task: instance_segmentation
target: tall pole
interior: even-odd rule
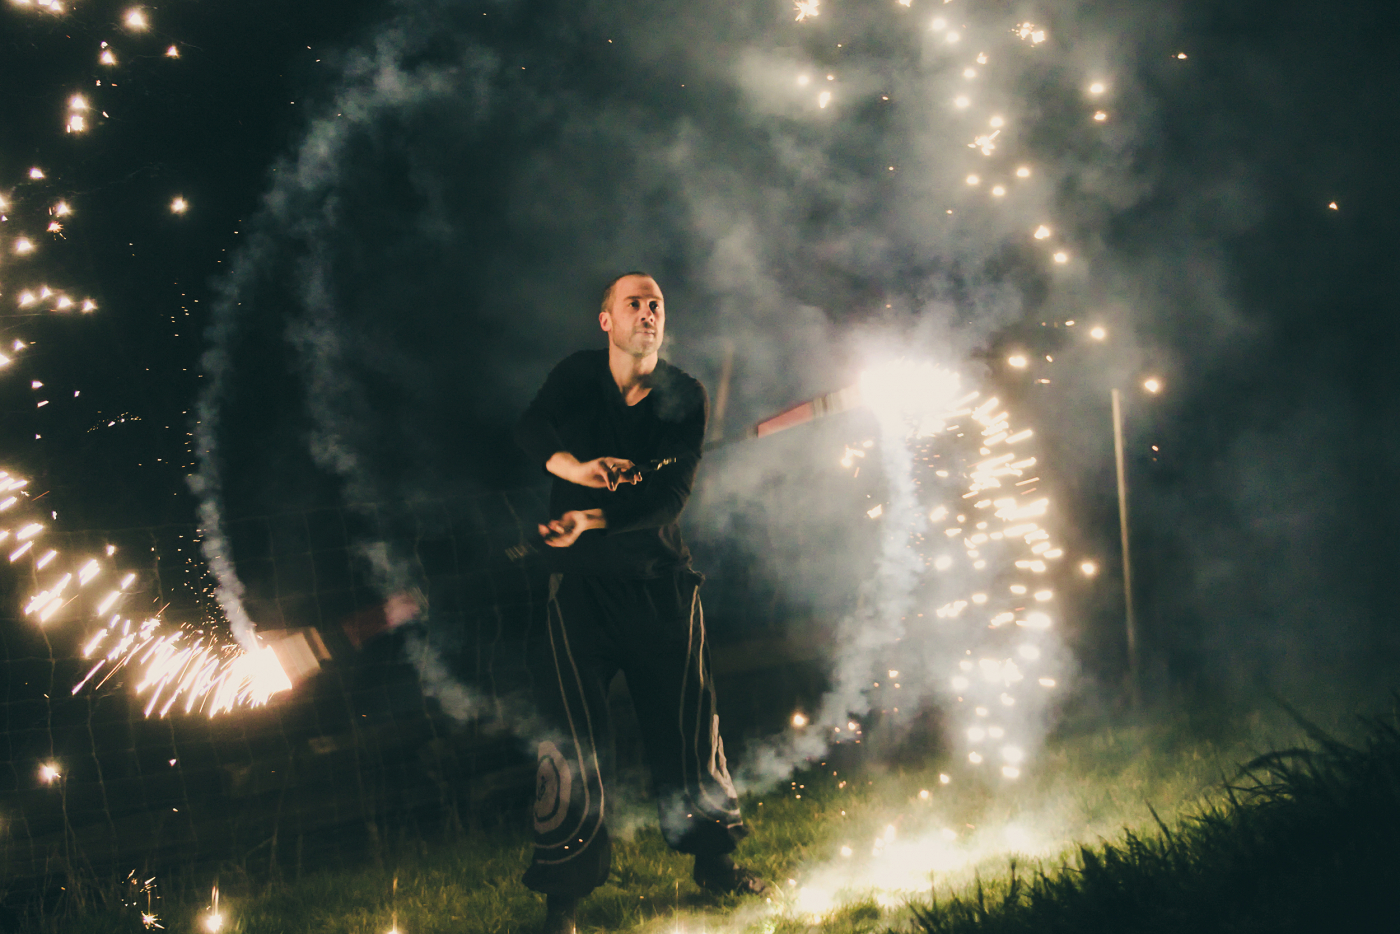
[[[1119,389],[1114,388],[1111,392],[1115,455],[1121,538],[1122,571],[1126,624],[1126,635],[1129,670],[1129,686],[1131,703],[1135,708],[1140,706],[1141,700],[1137,638],[1132,590],[1128,502],[1123,433],[1122,401]]]
[[[729,396],[734,364],[735,346],[733,342],[725,342],[719,382],[710,415],[709,440],[712,445],[724,440],[724,424]]]

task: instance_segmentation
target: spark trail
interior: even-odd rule
[[[23,616],[41,627],[73,620],[99,624],[83,641],[82,656],[94,662],[72,691],[103,684],[123,672],[133,693],[146,698],[145,715],[165,715],[175,709],[212,715],[259,704],[292,686],[272,650],[259,644],[238,600],[225,601],[241,645],[216,628],[203,628],[154,616],[139,618],[123,614],[139,575],[119,568],[114,545],[107,545],[103,553],[67,555],[45,544],[46,521],[30,500],[29,480],[8,471],[0,471],[0,543],[11,565],[25,565],[38,583],[23,605]],[[26,314],[90,314],[99,311],[97,301],[53,282],[49,254],[61,251],[65,230],[85,216],[74,198],[54,192],[57,185],[41,165],[36,165],[0,201],[9,234],[0,238],[0,251],[11,257],[4,267],[3,293],[13,292],[14,307]],[[69,136],[96,133],[107,116],[92,93],[64,95],[64,132]],[[133,43],[151,43],[140,36],[152,27],[149,12],[135,6],[124,13],[120,25]],[[9,0],[18,10],[52,16],[79,15],[58,0]],[[120,59],[111,42],[103,40],[95,51],[98,64],[119,70]],[[28,346],[22,338],[10,339],[0,358],[0,368],[9,368]],[[51,404],[42,380],[31,379],[40,409]],[[168,207],[173,214],[185,213],[189,202],[178,196]],[[178,60],[178,45],[168,45],[163,57]],[[217,559],[223,561],[222,539],[216,539]],[[92,26],[107,25],[94,13]]]

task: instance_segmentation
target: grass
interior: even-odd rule
[[[918,927],[930,934],[976,931],[991,934],[1118,931],[1167,932],[1244,932],[1394,930],[1400,926],[1390,889],[1400,868],[1400,731],[1396,719],[1371,721],[1369,734],[1359,746],[1347,746],[1310,727],[1314,746],[1266,754],[1248,763],[1215,801],[1173,826],[1158,820],[1155,834],[1126,833],[1114,843],[1081,847],[1069,863],[1025,877],[1013,873],[967,894],[913,908]]]
[[[855,771],[816,766],[782,788],[744,801],[753,836],[741,846],[741,858],[778,885],[773,903],[706,898],[689,879],[689,859],[668,851],[653,823],[641,821],[642,804],[620,823],[612,877],[580,909],[580,931],[863,934],[886,930],[954,934],[977,932],[1331,931],[1355,926],[1384,904],[1400,861],[1393,850],[1400,835],[1400,733],[1393,722],[1375,721],[1362,742],[1348,747],[1316,731],[1309,748],[1251,757],[1259,742],[1204,742],[1181,723],[1127,730],[1098,727],[1053,743],[1027,779],[1010,786],[980,783],[960,773],[945,786],[937,768]],[[531,931],[543,917],[543,901],[518,883],[530,851],[524,832],[478,834],[458,844],[426,847],[375,868],[312,874],[295,883],[226,885],[222,905],[232,934],[386,934],[394,925],[405,934]],[[130,909],[54,920],[43,928],[68,934],[110,934],[142,930]],[[158,912],[169,931],[200,931],[208,893],[168,893]]]

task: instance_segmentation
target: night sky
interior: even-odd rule
[[[61,17],[7,4],[0,12],[0,192],[11,205],[0,231],[0,306],[7,339],[31,342],[2,379],[4,462],[47,491],[61,527],[114,528],[193,522],[191,427],[210,345],[227,351],[217,455],[231,516],[335,504],[348,495],[451,496],[538,482],[508,439],[508,426],[556,359],[598,341],[592,317],[603,282],[627,268],[652,270],[667,293],[671,358],[714,388],[727,345],[735,348],[730,429],[851,382],[873,353],[922,353],[993,387],[1039,432],[1072,554],[1100,559],[1104,575],[1077,590],[1086,675],[1109,681],[1118,658],[1117,519],[1107,391],[1125,389],[1139,607],[1153,689],[1233,701],[1267,689],[1300,699],[1376,700],[1393,682],[1400,649],[1395,618],[1400,326],[1394,298],[1400,82],[1389,5],[1272,3],[823,4],[819,18],[796,24],[788,3],[205,3],[146,6],[153,28],[137,35],[120,26],[125,4],[86,2]],[[870,433],[856,414],[765,453],[738,445],[706,462],[720,477],[689,519],[700,554],[714,566],[750,560],[799,597],[832,562],[860,565],[861,555],[796,554],[782,543],[864,521],[864,505],[833,501],[839,444]],[[953,100],[970,47],[951,58],[926,25],[935,14],[966,23],[994,52],[970,111],[1005,113],[1011,125],[993,157],[978,154]],[[93,315],[22,312],[17,293],[45,281],[99,302]],[[1058,270],[1029,232],[1043,222],[1072,257]],[[1021,163],[1035,174],[999,205],[987,189]],[[91,98],[87,133],[62,132],[70,95]],[[46,206],[63,198],[75,208],[59,240],[44,232]],[[324,454],[327,430],[358,458],[351,478]],[[1008,31],[1024,19],[1046,26],[1051,39],[1034,49]],[[218,320],[237,322],[229,342],[210,343]],[[10,248],[21,232],[39,244],[28,258]],[[1166,383],[1156,398],[1136,388],[1147,374]],[[1110,329],[1103,345],[1084,339],[1092,322]],[[1101,101],[1083,92],[1097,78],[1110,85]],[[105,39],[119,64],[98,64]]]

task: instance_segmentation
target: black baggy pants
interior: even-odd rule
[[[573,574],[551,576],[544,629],[533,631],[528,659],[536,703],[549,730],[538,746],[533,860],[523,879],[525,886],[551,896],[582,897],[605,881],[611,865],[611,841],[605,824],[614,783],[606,691],[617,670],[623,671],[633,700],[656,795],[662,833],[672,849],[701,856],[727,854],[747,832],[742,823],[721,740],[698,590],[702,577],[684,569],[655,579],[637,580]]]

